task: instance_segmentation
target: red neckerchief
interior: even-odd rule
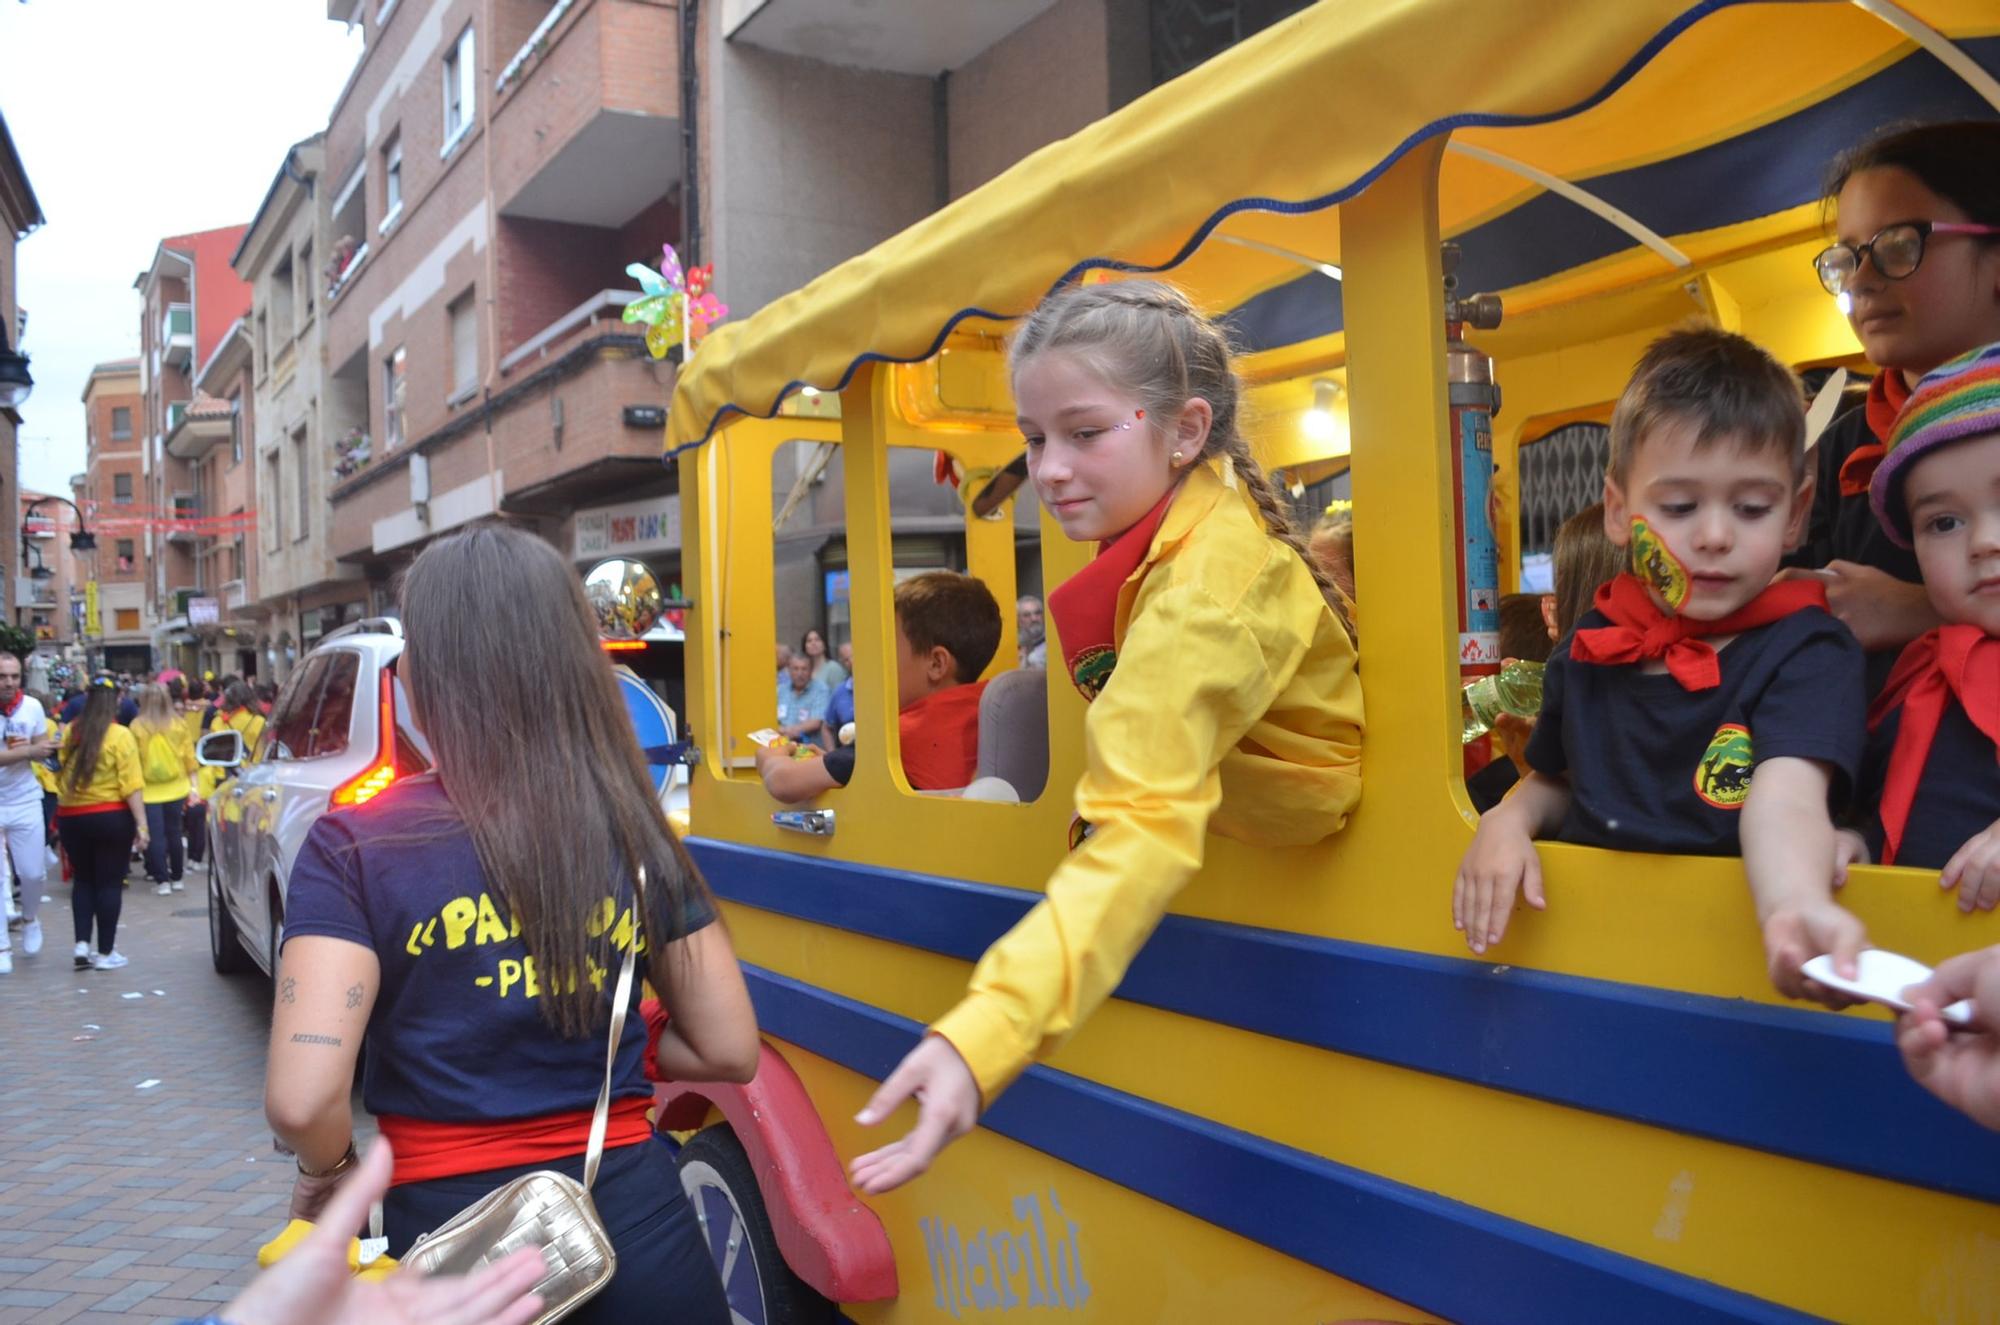
[[[1576,630],[1572,638],[1570,658],[1583,663],[1614,665],[1664,658],[1667,672],[1688,692],[1718,687],[1721,679],[1718,652],[1701,637],[1735,634],[1776,621],[1808,607],[1827,608],[1824,586],[1816,581],[1789,581],[1769,586],[1742,608],[1718,620],[1697,620],[1666,612],[1655,603],[1643,583],[1627,571],[1598,588],[1593,605],[1613,623],[1609,626]]]
[[[1871,731],[1900,705],[1902,715],[1887,769],[1879,806],[1885,841],[1881,865],[1894,864],[1920,780],[1946,708],[1955,698],[1978,730],[2000,749],[2000,642],[1974,625],[1958,624],[1941,626],[1915,639],[1901,654],[1883,690],[1871,706],[1868,720]]]
[[[1176,484],[1138,523],[1112,540],[1101,543],[1099,553],[1090,563],[1048,595],[1048,613],[1055,623],[1070,678],[1087,700],[1093,700],[1108,681],[1115,666],[1115,624],[1120,587],[1142,563],[1180,485]]]
[[[1865,408],[1868,426],[1876,441],[1855,448],[1843,463],[1838,477],[1842,497],[1864,496],[1868,493],[1873,473],[1886,454],[1886,444],[1892,433],[1895,421],[1913,390],[1899,369],[1884,369],[1873,378],[1867,392]]]
[[[966,787],[976,777],[980,703],[987,682],[981,681],[933,692],[898,713],[902,763],[907,782],[914,790],[942,790]]]
[[[26,691],[17,691],[15,697],[5,708],[3,712],[5,717],[11,718],[20,707],[25,695]]]

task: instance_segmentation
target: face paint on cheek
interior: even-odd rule
[[[1669,610],[1676,611],[1686,602],[1691,586],[1686,568],[1657,533],[1641,518],[1634,517],[1631,522],[1629,549],[1633,573],[1659,594]]]

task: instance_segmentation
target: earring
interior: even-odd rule
[[[1170,461],[1171,465],[1178,467],[1182,465],[1185,459],[1184,454],[1181,450],[1177,449],[1170,454]]]

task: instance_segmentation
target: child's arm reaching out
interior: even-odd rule
[[[1571,795],[1567,782],[1532,770],[1501,803],[1483,816],[1454,881],[1453,921],[1475,954],[1504,937],[1518,889],[1535,910],[1545,909],[1540,867],[1532,839],[1557,830],[1567,812]]]
[[[1758,763],[1742,810],[1739,831],[1744,867],[1756,907],[1773,986],[1789,997],[1814,999],[1838,1008],[1849,1001],[1803,977],[1799,967],[1812,957],[1831,952],[1837,972],[1852,977],[1867,935],[1860,921],[1832,899],[1832,867],[1836,859],[1836,834],[1826,808],[1832,773],[1826,763],[1798,757],[1775,757]]]

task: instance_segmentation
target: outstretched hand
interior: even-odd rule
[[[1911,1077],[1937,1097],[1984,1126],[2000,1131],[2000,945],[1948,959],[1925,981],[1905,991],[1912,1010],[1898,1019],[1896,1040]],[[1942,1020],[1939,1009],[1970,995],[1974,1004],[1974,1030],[1952,1034]]]
[[[390,1144],[377,1140],[356,1170],[329,1196],[315,1228],[283,1259],[257,1276],[220,1314],[237,1325],[524,1325],[542,1311],[542,1299],[530,1291],[547,1270],[539,1248],[525,1248],[464,1276],[427,1276],[402,1268],[377,1281],[355,1277],[347,1262],[348,1242],[365,1222],[370,1205],[386,1191],[391,1173]]]
[[[949,1041],[939,1034],[927,1034],[882,1084],[856,1118],[865,1127],[879,1124],[907,1099],[915,1097],[919,1107],[917,1125],[903,1138],[857,1158],[850,1164],[850,1180],[857,1191],[876,1195],[893,1189],[925,1172],[945,1146],[971,1129],[977,1121],[981,1103],[979,1088],[970,1068]]]
[[[1866,929],[1857,917],[1831,900],[1811,900],[1778,908],[1762,923],[1768,974],[1776,990],[1788,997],[1815,1001],[1837,1010],[1857,1001],[1805,977],[1801,969],[1805,962],[1823,954],[1832,954],[1836,973],[1851,979],[1858,973],[1859,954],[1867,945]]]

